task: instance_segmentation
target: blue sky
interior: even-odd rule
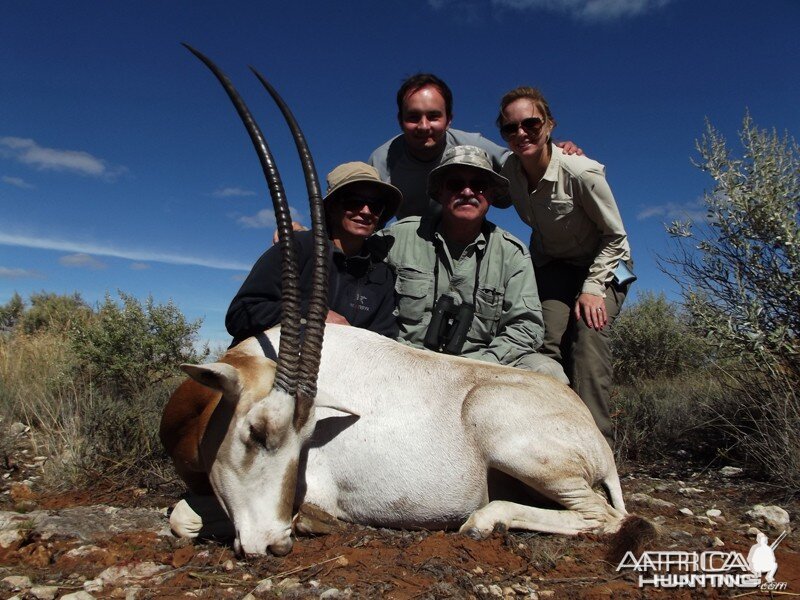
[[[635,288],[678,294],[673,282],[656,268],[656,259],[668,250],[663,224],[679,217],[702,215],[699,198],[713,183],[689,162],[706,117],[733,142],[747,107],[757,124],[798,136],[800,97],[798,24],[800,3],[795,0],[435,0],[320,2],[167,1],[109,2],[22,0],[3,3],[0,21],[0,304],[17,291],[26,297],[34,291],[78,292],[91,303],[119,290],[163,302],[172,299],[189,318],[203,317],[202,338],[227,344],[223,321],[227,306],[249,268],[270,242],[274,225],[261,172],[247,136],[217,81],[179,43],[186,40],[218,62],[242,92],[269,140],[300,221],[308,221],[300,169],[289,134],[274,106],[246,67],[252,63],[283,93],[308,137],[320,177],[342,161],[365,160],[374,148],[398,132],[394,93],[404,77],[422,70],[444,77],[455,93],[453,126],[500,140],[493,125],[500,95],[519,84],[535,85],[545,92],[558,123],[555,136],[576,141],[589,156],[603,163],[626,224],[640,279]],[[491,211],[490,218],[525,240],[529,235],[513,211]]]

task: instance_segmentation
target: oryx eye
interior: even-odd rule
[[[249,433],[250,441],[254,444],[267,448],[267,439],[265,431],[261,428],[257,428],[251,425],[249,428]]]

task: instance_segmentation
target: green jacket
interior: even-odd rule
[[[461,356],[510,366],[524,355],[534,353],[542,345],[544,328],[541,308],[531,260],[526,245],[487,220],[479,237],[464,249],[459,259],[454,261],[446,244],[437,229],[438,217],[409,217],[380,232],[373,240],[386,255],[387,261],[395,271],[398,306],[399,340],[421,349],[436,299],[444,293],[454,294],[470,304],[475,296],[475,317],[469,330]],[[475,286],[476,265],[480,265],[477,292]],[[438,261],[438,286],[435,286],[434,273]]]

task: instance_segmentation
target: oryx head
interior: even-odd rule
[[[213,72],[226,90],[249,134],[260,160],[272,197],[282,253],[282,314],[280,344],[277,363],[258,355],[258,351],[247,351],[246,344],[257,343],[252,338],[226,354],[220,362],[201,366],[183,365],[184,370],[197,381],[223,393],[200,443],[200,453],[215,494],[236,527],[236,551],[247,554],[285,554],[292,550],[291,522],[300,453],[314,426],[313,409],[327,306],[327,237],[325,233],[321,194],[312,159],[303,135],[289,109],[277,93],[261,75],[253,71],[278,105],[291,129],[299,151],[309,194],[314,242],[314,259],[312,290],[302,346],[300,342],[300,301],[289,208],[275,163],[261,131],[229,79],[204,55],[184,44]]]

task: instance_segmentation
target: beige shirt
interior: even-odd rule
[[[530,248],[535,266],[542,266],[555,259],[590,268],[582,288],[582,292],[605,297],[605,286],[612,280],[614,270],[620,260],[628,261],[631,257],[627,236],[614,198],[605,178],[605,169],[603,165],[584,156],[567,155],[559,148],[551,144],[551,159],[547,169],[535,190],[529,191],[527,178],[517,155],[509,156],[500,173],[509,179],[511,197],[520,218],[532,227]]]

